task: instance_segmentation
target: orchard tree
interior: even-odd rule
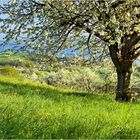
[[[140,54],[140,0],[10,0],[5,4],[1,4],[0,9],[0,14],[6,17],[1,16],[0,24],[1,28],[1,32],[5,33],[5,43],[10,41],[10,40],[14,39],[25,44],[24,48],[31,47],[35,49],[46,48],[46,50],[52,54],[62,49],[68,48],[71,46],[76,47],[84,51],[89,51],[90,55],[92,55],[94,51],[95,46],[102,50],[107,45],[111,59],[115,66],[118,80],[117,84],[116,99],[118,101],[130,101],[131,97],[127,96],[131,94],[129,94],[130,78],[132,71],[132,66],[133,62],[137,59]],[[84,47],[82,48],[80,44],[78,46],[79,38],[82,43]]]

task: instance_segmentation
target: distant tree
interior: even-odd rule
[[[93,51],[95,46],[97,46],[101,49],[103,49],[103,45],[107,46],[113,63],[115,64],[118,80],[117,84],[116,101],[130,101],[131,99],[127,96],[129,91],[130,82],[130,78],[132,71],[132,64],[137,58],[140,54],[140,0],[39,0],[9,0],[8,3],[0,6],[0,14],[5,14],[5,18],[1,19],[0,27],[3,33],[6,33],[5,42],[15,39],[20,42],[20,38],[27,45],[24,47],[32,47],[37,48],[46,47],[52,53],[54,53],[61,49],[68,48],[73,45],[73,46],[78,48],[78,39],[82,40],[83,46],[87,45],[86,49],[82,51],[89,51],[89,53]],[[24,35],[25,39],[22,39]]]

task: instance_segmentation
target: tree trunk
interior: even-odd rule
[[[117,85],[116,96],[115,100],[118,101],[126,102],[126,101],[130,102],[128,101],[134,101],[135,99],[135,94],[133,93],[131,93],[130,86],[130,81],[132,70],[133,57],[131,57],[131,52],[129,50],[131,49],[126,47],[128,46],[126,43],[126,46],[122,46],[122,49],[118,49],[118,44],[116,43],[110,46],[109,47],[110,54],[112,61],[113,62],[116,69],[117,75],[117,80],[118,78]]]
[[[117,85],[116,97],[115,100],[118,101],[131,101],[133,97],[130,90],[130,83],[131,71],[128,70],[124,71],[117,70],[117,80],[118,78]],[[132,67],[131,65],[130,69]]]

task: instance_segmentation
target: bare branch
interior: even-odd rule
[[[69,35],[72,31],[74,29],[75,26],[72,26],[72,25],[70,26],[71,28],[69,29],[69,31],[65,34],[65,36],[62,42],[61,43],[58,47],[55,52],[51,55],[51,57],[47,60],[50,61],[53,57],[62,47],[66,41]],[[72,27],[71,26],[72,26]]]
[[[90,33],[87,40],[87,45],[89,53],[90,54],[91,54],[89,44],[90,39],[92,35],[92,33]]]
[[[66,41],[69,35],[74,28],[74,26],[66,33],[65,37],[60,45],[57,49],[55,53],[57,53],[59,51]]]

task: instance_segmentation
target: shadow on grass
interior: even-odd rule
[[[61,91],[58,89],[54,87],[55,88],[51,88],[46,86],[47,87],[36,86],[29,84],[16,83],[12,83],[8,82],[0,81],[0,92],[4,94],[15,95],[37,95],[43,98],[52,98],[53,100],[57,100],[57,101],[61,99],[57,97],[68,96],[73,96],[81,98],[87,98],[92,100],[97,99],[95,100],[110,101],[112,100],[112,96],[111,95],[109,99],[108,97],[110,96],[107,94],[101,94],[103,95],[98,94],[82,92],[73,92]]]

